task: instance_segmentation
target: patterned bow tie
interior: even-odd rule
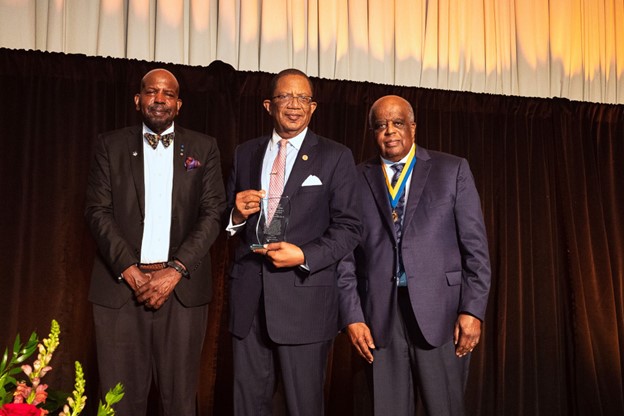
[[[153,149],[157,148],[159,140],[160,140],[165,148],[169,146],[174,138],[175,133],[171,133],[163,135],[159,135],[147,133],[145,133],[144,138],[146,139]]]

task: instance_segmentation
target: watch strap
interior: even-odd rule
[[[166,263],[167,266],[174,269],[184,277],[186,278],[190,276],[187,270],[178,263],[175,261],[171,260]]]

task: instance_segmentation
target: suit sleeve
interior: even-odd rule
[[[322,236],[305,244],[301,248],[304,253],[307,265],[311,273],[321,270],[337,262],[353,250],[359,242],[361,235],[361,223],[359,217],[356,190],[357,172],[351,151],[345,148],[338,156],[335,170],[331,178],[329,198],[330,224]]]
[[[86,195],[85,217],[101,254],[116,276],[118,276],[128,267],[139,262],[138,252],[134,250],[132,246],[125,238],[120,227],[114,218],[111,179],[110,150],[107,146],[107,142],[103,136],[99,136],[94,149],[94,154],[89,174]]]
[[[457,178],[457,197],[455,205],[455,214],[458,238],[462,257],[462,287],[460,303],[458,312],[466,312],[484,321],[491,279],[491,275],[487,237],[478,193],[467,161],[462,158]]]
[[[235,205],[237,189],[236,184],[239,148],[238,146],[235,150],[231,168],[226,188],[226,209],[224,213],[223,220],[224,224],[229,224],[231,218],[231,214],[233,209]],[[241,230],[245,225],[241,225],[237,228],[237,232]],[[228,236],[232,236],[229,233]]]
[[[220,233],[223,212],[225,208],[225,193],[221,171],[220,156],[215,139],[211,137],[208,142],[208,155],[203,173],[201,194],[198,217],[194,225],[174,254],[174,257],[181,261],[187,268],[191,274],[198,266],[207,254],[211,246]]]
[[[337,270],[338,275],[337,284],[339,291],[339,316],[340,328],[345,328],[347,325],[358,322],[365,322],[357,286],[356,264],[353,252],[351,252],[340,261]]]

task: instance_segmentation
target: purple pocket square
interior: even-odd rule
[[[201,163],[197,160],[190,156],[186,158],[184,165],[187,171],[188,171],[192,170],[201,166]]]

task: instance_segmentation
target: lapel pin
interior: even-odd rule
[[[131,154],[135,157],[138,156],[138,152],[135,151]]]
[[[302,160],[307,161],[308,159],[308,155],[304,154],[303,156],[302,154]]]

